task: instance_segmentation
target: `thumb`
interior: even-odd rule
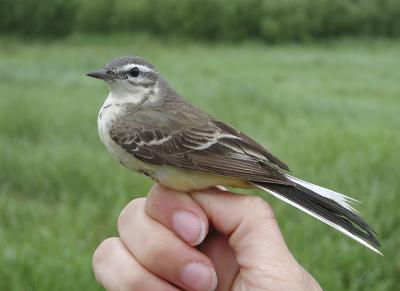
[[[261,198],[256,196],[242,195],[221,190],[216,188],[212,188],[204,191],[195,192],[191,194],[194,200],[202,207],[215,229],[229,238],[229,242],[235,253],[238,264],[248,268],[260,268],[260,266],[272,265],[275,267],[284,267],[295,262],[285,243],[275,219],[271,207]]]

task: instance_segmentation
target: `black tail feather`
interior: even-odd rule
[[[314,214],[319,217],[349,232],[371,246],[379,253],[378,249],[380,245],[376,237],[376,234],[362,218],[356,213],[340,204],[336,201],[318,194],[298,184],[293,185],[286,185],[267,183],[254,182],[253,184],[263,189],[268,191],[268,189],[280,195],[284,198]]]

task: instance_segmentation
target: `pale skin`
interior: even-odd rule
[[[271,207],[259,197],[247,195],[240,195],[214,188],[189,194],[168,189],[156,184],[152,188],[146,198],[139,198],[132,201],[123,209],[118,220],[119,237],[108,238],[99,245],[93,256],[93,269],[97,280],[106,290],[161,290],[165,291],[180,290],[202,291],[213,290],[323,290],[314,279],[294,258],[287,247],[274,217]]]

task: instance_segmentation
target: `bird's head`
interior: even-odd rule
[[[107,63],[104,68],[94,72],[88,73],[87,76],[100,79],[107,83],[113,96],[117,98],[122,98],[132,96],[138,96],[150,93],[156,90],[159,78],[159,74],[150,63],[139,57],[133,56],[123,56]]]

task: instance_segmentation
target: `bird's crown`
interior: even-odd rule
[[[107,70],[113,70],[130,65],[138,65],[146,67],[150,69],[154,69],[154,66],[142,58],[141,57],[133,56],[124,56],[117,58],[110,61],[106,64],[104,68]]]

